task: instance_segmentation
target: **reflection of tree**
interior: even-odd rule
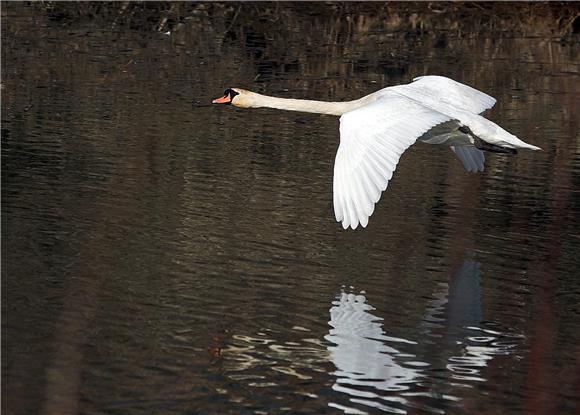
[[[576,341],[576,347],[564,361],[563,365],[564,369],[559,369],[558,364],[553,358],[554,350],[558,349],[558,336],[570,336],[565,325],[566,317],[557,315],[558,291],[563,290],[561,286],[565,284],[559,277],[558,268],[564,254],[563,244],[570,232],[571,214],[570,206],[574,201],[573,170],[570,166],[574,163],[573,151],[558,151],[555,156],[549,182],[548,204],[547,209],[551,214],[546,230],[547,248],[546,256],[538,255],[533,267],[536,271],[537,283],[540,287],[533,313],[533,319],[527,381],[526,388],[526,413],[531,414],[540,414],[563,413],[563,396],[575,396],[577,400],[580,383],[580,371],[578,365],[580,349]],[[569,124],[569,137],[562,135],[555,144],[559,148],[578,148],[579,126],[578,117]],[[577,333],[578,320],[574,319],[570,324],[575,328],[572,334]],[[575,134],[577,141],[570,140]],[[574,262],[578,265],[578,257]]]

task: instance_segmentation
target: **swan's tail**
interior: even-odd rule
[[[537,150],[541,150],[541,148],[527,143],[513,135],[508,133],[510,137],[509,141],[505,142],[502,144],[500,144],[502,147],[514,149],[522,149]]]
[[[517,139],[519,141],[518,144],[519,148],[523,148],[533,150],[542,150],[540,147],[529,144],[521,140]]]
[[[514,136],[510,134],[510,138],[509,142],[502,142],[498,144],[493,144],[486,141],[477,136],[474,137],[474,143],[477,148],[483,150],[497,153],[516,154],[518,149],[542,150],[541,148],[527,143]]]
[[[502,128],[496,124],[497,129],[496,134],[494,138],[499,139],[500,142],[494,143],[491,144],[496,144],[505,147],[515,149],[541,150],[541,148],[527,143]],[[483,137],[481,138],[488,141]]]
[[[541,148],[527,143],[502,128],[498,125],[482,117],[478,118],[479,123],[476,124],[469,127],[465,126],[460,127],[458,130],[474,138],[474,143],[479,149],[495,152],[503,152],[510,153],[509,149],[515,150],[518,149],[541,150]],[[479,129],[484,125],[486,129]]]

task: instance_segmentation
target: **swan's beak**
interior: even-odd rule
[[[217,104],[226,104],[231,103],[231,99],[230,95],[227,95],[227,94],[220,98],[218,98],[213,100],[212,103]]]

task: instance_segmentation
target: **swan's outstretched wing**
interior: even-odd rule
[[[440,76],[423,76],[414,79],[413,83],[405,85],[399,85],[391,88],[395,90],[405,91],[405,95],[428,105],[440,103],[444,103],[475,114],[479,114],[495,105],[496,99],[478,90],[448,78]]]
[[[484,172],[484,167],[485,159],[484,152],[480,150],[473,146],[451,146],[450,148],[457,156],[461,161],[468,172]]]
[[[403,85],[399,85],[387,88],[378,92],[379,96],[387,92],[395,92],[436,111],[447,115],[453,119],[470,128],[481,139],[491,144],[509,148],[525,148],[539,151],[539,147],[526,143],[491,121],[477,114],[493,106],[496,100],[484,93],[445,77],[435,76],[425,76],[417,79],[414,83]]]
[[[359,223],[365,228],[368,223],[368,219],[392,176],[401,155],[420,136],[434,126],[451,118],[394,92],[386,92],[375,102],[343,114],[340,120],[340,144],[335,160],[333,189],[335,217],[337,221],[341,221],[344,228],[356,228]]]

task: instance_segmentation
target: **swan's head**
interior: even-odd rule
[[[243,108],[258,107],[256,100],[257,94],[251,92],[243,89],[237,88],[229,88],[224,91],[224,95],[221,97],[213,100],[212,103],[217,104],[228,104]]]

